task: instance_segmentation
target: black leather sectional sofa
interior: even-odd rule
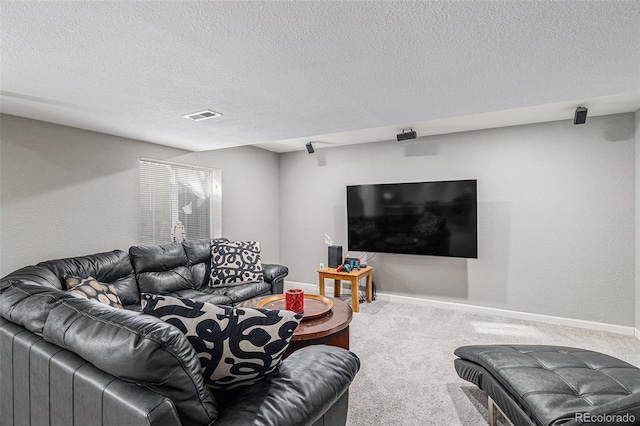
[[[275,372],[255,384],[234,390],[215,393],[204,385],[200,363],[192,346],[177,328],[154,317],[140,313],[140,294],[144,292],[194,299],[221,305],[232,305],[259,295],[282,292],[284,278],[288,272],[286,266],[263,264],[265,281],[212,288],[208,286],[211,260],[211,240],[201,240],[152,246],[133,246],[127,252],[119,250],[87,256],[48,261],[18,269],[0,280],[0,417],[2,425],[21,424],[144,425],[345,425],[348,405],[348,389],[359,368],[359,359],[351,351],[321,345],[304,348],[287,357]],[[62,289],[67,276],[93,277],[100,282],[114,285],[125,309],[118,309],[74,296]]]
[[[197,240],[180,243],[172,243],[160,245],[133,246],[127,251],[117,250],[85,256],[47,261],[25,267],[11,273],[2,279],[3,283],[10,280],[37,284],[42,286],[61,290],[65,288],[64,281],[67,276],[93,277],[100,282],[114,285],[125,309],[140,311],[140,294],[144,292],[196,299],[200,301],[230,306],[259,295],[282,293],[284,280],[288,273],[286,266],[271,264],[264,264],[264,281],[224,287],[208,287],[211,268],[211,240]]]

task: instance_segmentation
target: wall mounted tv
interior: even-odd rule
[[[411,254],[471,258],[477,258],[477,180],[472,180],[360,185],[347,186],[348,251]]]

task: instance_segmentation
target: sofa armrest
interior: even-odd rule
[[[77,355],[47,342],[20,326],[0,318],[0,414],[0,425],[35,424],[34,418],[42,424],[100,424],[106,426],[181,426],[181,421],[171,400],[147,389],[117,379],[94,366]]]
[[[274,264],[263,264],[264,281],[271,284],[271,294],[282,294],[284,290],[284,279],[288,274],[288,268],[282,265]]]
[[[360,366],[360,361],[355,354],[345,349],[323,345],[312,345],[296,351],[283,361],[278,370],[268,377],[252,385],[215,395],[217,401],[225,407],[221,410],[221,415],[215,422],[215,426],[229,426],[243,424],[266,424],[282,426],[293,426],[312,425],[346,393]]]
[[[45,323],[43,334],[45,340],[75,353],[101,370],[123,381],[136,384],[171,400],[183,424],[188,425],[208,425],[217,418],[216,404],[205,386],[201,371],[201,366],[194,349],[185,336],[178,328],[155,317],[115,308],[79,297],[72,297],[60,301],[58,305],[50,311]],[[77,424],[90,424],[81,422]]]

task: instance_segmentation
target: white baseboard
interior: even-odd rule
[[[640,330],[633,327],[575,319],[563,317],[539,314],[466,304],[408,296],[397,295],[377,292],[376,298],[384,301],[406,303],[417,305],[427,306],[444,309],[450,309],[495,316],[541,322],[550,324],[602,331],[633,336],[640,339]],[[299,288],[311,294],[318,294],[317,285],[290,281],[285,281],[285,288]]]
[[[318,294],[318,286],[314,284],[312,284],[290,281],[285,281],[284,283],[284,287],[285,289],[296,288],[302,289],[305,293],[314,294]]]
[[[558,325],[609,332],[627,335],[635,336],[635,329],[631,327],[605,323],[575,319],[563,317],[532,313],[495,308],[451,302],[382,293],[377,293],[377,298],[382,300],[409,303],[446,309],[453,309],[482,314],[534,321]]]
[[[291,281],[284,281],[284,289],[297,288],[302,289],[305,293],[314,294],[319,294],[319,289],[317,284],[313,284]],[[328,295],[333,296],[333,282],[331,285],[325,284],[325,294]],[[345,287],[341,287],[341,294],[350,294],[350,284]]]
[[[291,281],[284,281],[284,289],[295,288],[299,288],[308,293],[313,294],[318,294],[319,292],[318,284],[313,284]],[[345,294],[350,295],[350,284],[346,282],[342,282],[341,290],[341,294]],[[325,294],[333,295],[333,283],[331,280],[331,284],[325,284]],[[360,288],[362,291],[362,286]]]

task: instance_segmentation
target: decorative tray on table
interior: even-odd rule
[[[304,305],[303,320],[307,320],[321,317],[328,314],[331,310],[333,306],[333,301],[326,297],[321,295],[305,294],[304,297]],[[277,294],[261,300],[257,303],[257,307],[260,308],[280,310],[285,309],[285,294]]]

